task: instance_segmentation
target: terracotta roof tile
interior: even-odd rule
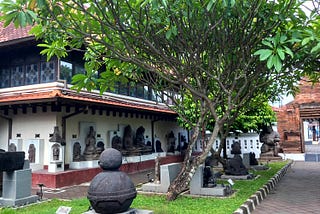
[[[176,113],[165,106],[161,105],[135,102],[127,100],[121,100],[123,101],[117,99],[115,100],[111,98],[104,98],[101,96],[90,96],[68,90],[52,89],[54,90],[49,90],[45,92],[41,92],[35,91],[32,93],[23,93],[23,92],[15,94],[15,93],[5,96],[0,96],[0,103],[3,104],[26,103],[37,102],[41,101],[48,100],[59,97],[65,99],[75,100],[87,102],[96,103],[112,106],[126,108],[149,111],[158,112],[169,114],[176,115]]]
[[[29,26],[22,28],[15,28],[13,24],[12,23],[6,27],[4,29],[3,24],[3,22],[0,22],[0,43],[8,42],[9,41],[16,40],[29,37],[34,37],[28,33],[30,32],[31,26]]]

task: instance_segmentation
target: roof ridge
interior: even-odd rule
[[[13,23],[11,23],[6,27],[4,27],[4,22],[0,22],[0,43],[3,43],[15,40],[18,40],[34,36],[29,33],[29,32],[32,27],[32,26],[29,25],[25,27],[22,27],[16,28]]]

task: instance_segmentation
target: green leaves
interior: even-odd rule
[[[267,47],[266,48],[258,50],[254,53],[255,56],[259,56],[259,60],[262,61],[267,61],[267,68],[270,69],[274,68],[277,72],[281,71],[281,70],[283,66],[282,62],[283,63],[286,57],[286,55],[289,55],[293,59],[294,55],[292,51],[288,46],[293,41],[287,39],[287,36],[277,33],[275,37],[269,37],[262,41],[262,44]]]
[[[285,87],[292,88],[292,82],[302,76],[302,72],[294,69],[291,77],[282,74],[294,68],[313,70],[317,63],[317,55],[320,51],[319,28],[319,17],[308,21],[296,1],[264,1],[206,0],[202,1],[184,0],[169,1],[165,0],[148,0],[126,1],[107,0],[101,1],[61,0],[57,1],[35,0],[2,0],[5,24],[12,22],[17,26],[38,23],[30,32],[43,41],[41,54],[47,54],[47,60],[54,56],[61,58],[66,57],[69,51],[81,50],[87,73],[76,75],[72,81],[80,88],[107,90],[112,88],[120,79],[140,80],[156,89],[161,89],[165,86],[180,93],[190,92],[190,101],[181,100],[180,116],[185,113],[199,119],[199,107],[210,106],[211,112],[205,112],[208,121],[223,115],[231,116],[231,111],[239,112],[241,107],[259,93],[266,94],[271,96]],[[283,88],[271,87],[273,81]],[[184,102],[190,102],[182,109]],[[256,121],[256,116],[251,117]]]
[[[255,55],[259,55],[260,56],[260,60],[263,61],[270,57],[270,56],[273,52],[272,50],[268,49],[261,49],[257,51],[253,54]]]
[[[4,21],[4,27],[8,26],[10,23],[14,23],[15,28],[20,27],[25,27],[28,25],[32,25],[36,22],[37,16],[35,12],[28,6],[33,6],[33,4],[30,4],[36,0],[31,1],[28,5],[28,0],[19,0],[15,1],[9,0],[5,0],[1,2],[0,3],[0,8],[2,8],[2,15],[0,18],[1,21]]]
[[[50,44],[45,44],[45,43],[37,45],[40,47],[44,48],[40,53],[44,55],[47,55],[47,61],[49,61],[53,56],[57,56],[58,58],[62,58],[66,56],[67,56],[67,52],[66,47],[68,45],[67,41],[63,39],[59,39],[59,40],[54,41]]]
[[[166,34],[165,34],[167,39],[169,40],[171,37],[172,36],[176,36],[178,34],[177,29],[177,27],[176,26],[172,26],[167,30]]]
[[[210,11],[213,6],[213,4],[217,1],[215,0],[209,0],[209,4],[208,2],[206,9],[208,10],[206,11]]]

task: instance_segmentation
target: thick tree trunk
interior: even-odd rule
[[[191,140],[193,141],[189,143],[188,150],[185,155],[183,164],[180,172],[177,177],[170,185],[168,189],[167,196],[167,200],[171,201],[176,199],[180,194],[188,189],[189,189],[189,185],[192,178],[198,168],[205,160],[208,155],[217,136],[219,131],[219,125],[216,123],[212,134],[205,148],[203,148],[203,152],[199,156],[193,157],[192,154],[192,148],[196,141],[196,138]]]

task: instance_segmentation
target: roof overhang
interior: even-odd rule
[[[34,36],[31,36],[27,37],[16,39],[3,42],[0,43],[0,47],[5,47],[14,45],[18,45],[22,43],[33,41],[35,41],[35,37]]]
[[[162,113],[171,115],[176,116],[177,114],[164,104],[158,103],[151,101],[140,99],[109,93],[105,93],[101,95],[97,92],[90,92],[84,91],[78,92],[70,89],[66,87],[63,83],[55,82],[56,83],[41,84],[37,85],[25,86],[18,87],[5,89],[0,89],[0,106],[21,105],[25,104],[38,103],[50,102],[54,101],[58,101],[69,104],[76,103],[80,103],[91,106],[95,105],[102,106],[110,108],[119,108],[128,110],[145,111],[156,113]]]
[[[320,103],[308,103],[304,104],[301,104],[299,107],[300,114],[300,118],[304,120],[311,119],[319,119],[320,117]]]

